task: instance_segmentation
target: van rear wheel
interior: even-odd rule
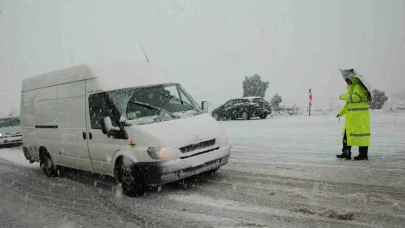
[[[41,154],[40,161],[40,165],[44,172],[48,177],[52,177],[56,176],[56,168],[47,150],[46,149],[42,149],[40,153]]]
[[[136,168],[134,163],[128,164],[124,164],[124,162],[120,161],[117,165],[115,170],[117,177],[118,182],[122,185],[123,190],[126,195],[132,197],[137,197],[143,195],[144,191],[144,186],[143,181],[140,174]]]

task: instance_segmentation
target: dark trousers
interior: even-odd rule
[[[351,150],[351,146],[349,146],[347,145],[347,141],[346,128],[345,131],[343,141],[343,146],[342,151],[343,153],[348,152],[352,151]]]
[[[343,145],[342,152],[351,152],[351,146],[348,146],[347,144],[347,140],[346,129],[345,131],[343,141]],[[360,146],[359,148],[359,152],[362,153],[367,153],[368,151],[368,146]]]

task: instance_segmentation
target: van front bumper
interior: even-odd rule
[[[159,162],[149,162],[137,163],[137,167],[143,179],[144,183],[148,186],[158,186],[183,179],[189,177],[212,170],[216,169],[227,164],[230,154],[230,146],[222,147],[216,150],[195,156],[182,159],[180,158],[172,160],[163,161]]]

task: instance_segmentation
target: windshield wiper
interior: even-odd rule
[[[179,101],[182,103],[180,104],[186,107],[191,107],[191,108],[200,112],[201,111],[192,105],[188,103],[181,99],[174,96],[165,94],[161,92],[159,93],[164,96],[174,100]]]
[[[162,109],[152,105],[146,103],[134,101],[129,101],[130,103],[141,106],[147,108],[154,110],[159,111],[159,116],[163,111],[167,113],[172,117],[174,118],[178,118],[177,116],[170,112],[164,109]]]

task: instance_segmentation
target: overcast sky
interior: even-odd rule
[[[242,79],[256,73],[271,84],[265,96],[270,97],[279,92],[287,103],[308,104],[308,89],[313,88],[314,105],[328,101],[330,97],[337,98],[345,91],[345,84],[337,68],[354,68],[363,74],[373,88],[382,89],[389,93],[405,90],[405,0],[399,0],[290,0],[242,0],[206,0],[163,0],[159,1],[147,0],[142,1],[132,0],[0,0],[0,108],[5,114],[12,108],[19,108],[21,84],[23,79],[42,73],[83,63],[113,60],[145,60],[137,39],[141,40],[150,60],[168,69],[198,101],[207,100],[217,105],[230,98],[242,96]]]

